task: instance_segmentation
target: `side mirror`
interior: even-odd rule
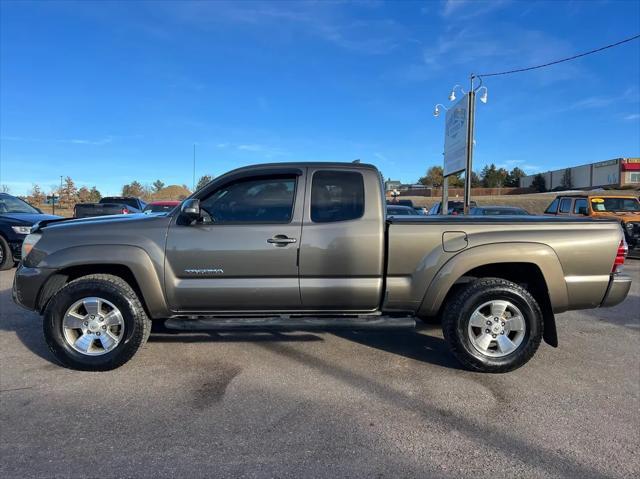
[[[200,218],[200,205],[198,199],[188,199],[183,202],[181,206],[181,215],[190,220],[196,220]]]

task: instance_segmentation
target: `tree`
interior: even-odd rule
[[[573,188],[571,173],[571,168],[566,168],[561,179],[561,185],[564,190],[567,190]]]
[[[475,188],[480,187],[482,186],[482,182],[480,176],[474,171],[472,171],[471,176],[471,187]]]
[[[440,166],[431,166],[427,171],[425,176],[421,177],[418,182],[423,185],[436,188],[437,187],[441,187],[443,184],[443,168]]]
[[[67,208],[72,208],[77,201],[77,193],[78,191],[73,180],[68,176],[67,176],[64,181],[62,188],[60,192],[60,203]]]
[[[196,191],[201,189],[202,188],[211,181],[215,178],[211,175],[204,175],[200,177],[196,186]]]
[[[152,183],[154,184],[152,185],[155,192],[158,192],[164,188],[165,185],[166,184],[159,179]]]
[[[89,189],[85,186],[82,186],[82,187],[78,189],[77,195],[79,203],[87,203],[91,202],[91,193]]]
[[[96,186],[94,186],[90,189],[89,196],[89,202],[95,203],[99,202],[102,197],[102,196],[99,190],[97,190]]]
[[[27,202],[33,205],[40,205],[46,202],[46,195],[42,191],[38,184],[34,184],[30,193],[27,197]]]
[[[504,186],[509,187],[520,187],[520,178],[525,177],[526,173],[518,167],[514,167],[508,175],[505,182]]]
[[[547,190],[545,176],[539,173],[537,174],[536,174],[532,182],[531,186],[535,191],[540,192],[546,192]]]
[[[482,186],[486,188],[499,188],[504,186],[509,173],[503,168],[497,168],[495,164],[491,163],[491,164],[484,167],[481,172]]]
[[[124,185],[122,189],[122,196],[136,197],[138,198],[143,196],[145,192],[143,187],[141,183],[137,181],[134,181],[129,184]]]

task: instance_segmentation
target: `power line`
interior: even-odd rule
[[[569,57],[558,60],[535,66],[500,72],[474,75],[474,77],[486,77],[504,75],[528,71],[542,68],[572,60],[589,55],[611,48],[615,47],[620,45],[640,38],[640,34],[639,34],[611,44]]]

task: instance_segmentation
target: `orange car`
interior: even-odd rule
[[[614,218],[620,221],[630,250],[638,249],[640,253],[640,202],[637,196],[631,195],[616,195],[608,196],[589,194],[572,194],[558,196],[545,211],[545,215],[564,216],[587,216],[597,218]]]

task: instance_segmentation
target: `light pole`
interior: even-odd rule
[[[446,139],[449,133],[448,128],[449,121],[459,121],[459,118],[450,118],[447,113],[447,125],[445,125],[445,168],[444,172],[449,174],[443,175],[442,210],[442,214],[448,214],[448,177],[460,171],[465,171],[464,198],[464,215],[468,214],[470,206],[471,184],[473,157],[474,134],[475,120],[475,100],[476,94],[483,90],[480,101],[486,104],[488,97],[488,91],[486,87],[482,85],[482,78],[472,74],[470,77],[470,88],[467,94],[460,85],[455,85],[452,89],[448,99],[452,102],[456,100],[456,90],[459,89],[463,95],[467,95],[468,98],[466,110],[466,122],[465,165],[463,170],[459,169],[456,171],[446,171],[447,150],[446,149]],[[448,108],[441,104],[436,104],[434,110],[434,116],[438,117],[443,109],[448,112]],[[476,87],[474,83],[477,78],[479,83]]]

